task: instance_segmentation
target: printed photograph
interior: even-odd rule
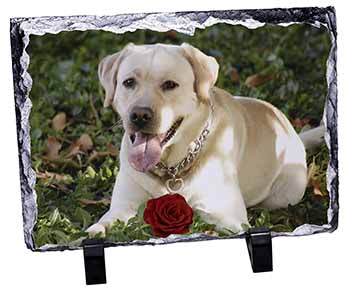
[[[329,153],[324,140],[325,126],[323,120],[327,93],[326,64],[331,44],[327,29],[306,24],[295,24],[287,26],[267,25],[252,30],[240,25],[216,24],[204,29],[197,29],[192,36],[173,31],[161,32],[142,30],[120,34],[103,31],[72,31],[55,34],[31,35],[27,51],[31,60],[28,71],[34,83],[28,97],[33,101],[30,115],[32,167],[36,175],[35,188],[38,214],[33,236],[37,248],[50,244],[77,246],[86,238],[103,238],[110,242],[126,242],[164,238],[174,235],[202,234],[220,239],[234,236],[253,227],[269,229],[274,232],[291,232],[305,224],[326,225],[329,199],[326,182]]]

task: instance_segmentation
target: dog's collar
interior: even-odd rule
[[[160,161],[155,167],[158,170],[165,175],[169,176],[165,183],[167,190],[171,193],[176,193],[181,191],[184,187],[184,182],[182,177],[178,177],[184,170],[189,168],[203,148],[205,142],[210,131],[211,124],[212,120],[213,108],[212,104],[210,104],[210,110],[208,118],[206,124],[204,128],[198,137],[198,138],[191,142],[189,149],[187,154],[181,161],[174,165],[169,167]]]

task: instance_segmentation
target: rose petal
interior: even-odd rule
[[[176,217],[175,220],[171,215],[170,217],[167,211],[168,207],[172,205],[171,203],[165,202],[161,204],[160,204],[157,209],[156,211],[159,218],[162,222],[162,223],[167,224],[171,224],[176,221]]]
[[[172,234],[180,234],[187,233],[191,224],[193,220],[193,212],[191,207],[187,203],[184,197],[179,194],[169,194],[147,201],[146,207],[144,213],[144,219],[146,223],[150,224],[153,232],[156,236],[161,237],[166,237]]]

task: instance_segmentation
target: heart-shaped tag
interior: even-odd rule
[[[182,178],[170,178],[172,179],[168,179],[165,184],[167,189],[170,193],[176,193],[182,191],[182,190],[184,187],[184,182]]]

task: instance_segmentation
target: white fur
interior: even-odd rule
[[[174,137],[163,150],[161,158],[163,162],[172,165],[182,159],[187,153],[188,148],[201,132],[207,121],[210,109],[209,102],[213,104],[214,110],[208,138],[192,169],[184,179],[185,187],[181,193],[193,209],[199,212],[205,221],[216,224],[218,229],[228,228],[235,231],[242,231],[242,224],[248,224],[246,208],[257,204],[274,209],[297,203],[303,196],[306,184],[306,170],[305,149],[302,142],[285,116],[278,109],[267,103],[259,100],[241,97],[233,97],[226,92],[214,87],[218,71],[218,66],[215,60],[189,45],[185,44],[181,46],[154,45],[140,46],[129,46],[118,55],[124,55],[122,60],[111,57],[101,62],[100,71],[106,71],[105,66],[115,68],[108,73],[116,73],[116,87],[108,87],[108,80],[114,78],[106,72],[99,76],[106,90],[106,98],[111,96],[108,92],[115,91],[114,97],[110,100],[121,116],[125,125],[130,110],[134,105],[151,106],[160,117],[154,133],[164,133],[178,117],[184,116],[184,120]],[[114,187],[110,210],[94,225],[87,230],[92,235],[106,230],[117,218],[126,221],[135,214],[139,205],[149,199],[169,194],[162,179],[150,173],[140,173],[130,166],[127,155],[130,144],[127,125],[120,152],[120,171]],[[160,89],[161,83],[168,79],[174,80],[180,85],[175,90],[165,92]],[[121,83],[130,75],[136,78],[138,82],[136,90],[127,90]],[[107,61],[119,61],[118,65]]]

